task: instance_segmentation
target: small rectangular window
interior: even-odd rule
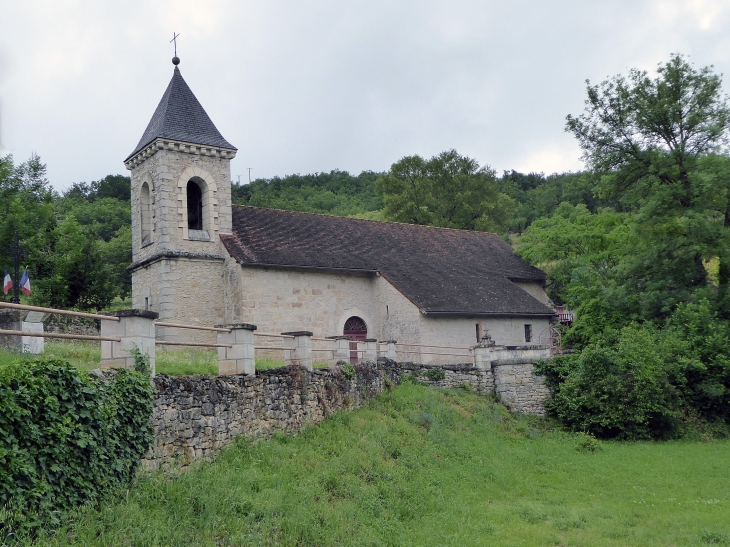
[[[149,297],[145,297],[145,311],[148,311],[149,309]]]
[[[476,340],[477,344],[480,343],[481,339],[481,327],[479,323],[477,323],[476,326]]]
[[[525,335],[525,342],[529,343],[530,342],[532,341],[532,325],[530,324],[526,324],[524,325]]]

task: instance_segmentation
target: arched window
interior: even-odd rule
[[[140,200],[140,217],[141,239],[141,243],[143,246],[149,244],[151,241],[151,207],[150,192],[148,183],[144,182],[141,187]]]
[[[355,316],[351,316],[345,323],[343,330],[343,335],[350,337],[350,361],[352,364],[356,364],[358,360],[357,345],[357,340],[365,340],[367,337],[367,328],[366,324],[362,318]]]
[[[203,196],[201,188],[195,181],[191,180],[187,183],[187,206],[188,228],[190,230],[203,230]]]

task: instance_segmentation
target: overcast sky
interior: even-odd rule
[[[564,129],[565,116],[582,112],[586,78],[595,83],[634,67],[652,71],[673,52],[686,53],[697,66],[714,65],[718,73],[730,72],[730,0],[534,0],[530,1],[448,0],[382,0],[236,1],[210,0],[140,1],[0,0],[0,142],[20,162],[36,151],[47,164],[50,182],[59,190],[74,182],[96,180],[108,174],[127,173],[121,161],[135,148],[172,75],[172,31],[179,32],[178,47],[182,74],[224,137],[240,150],[232,165],[232,176],[247,181],[250,166],[253,178],[334,170],[384,170],[405,155],[431,156],[451,147],[499,170],[557,172],[581,169],[580,150]]]

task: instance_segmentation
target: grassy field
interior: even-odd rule
[[[511,415],[495,401],[464,391],[445,391],[405,384],[377,398],[360,410],[336,415],[294,437],[281,435],[258,443],[242,440],[222,453],[215,463],[197,463],[189,471],[142,473],[135,485],[98,509],[88,509],[76,515],[73,525],[34,543],[38,545],[203,546],[283,545],[292,546],[515,546],[519,545],[596,546],[681,546],[730,545],[730,443],[724,440],[705,443],[603,442],[595,453],[584,449],[586,438],[552,429],[547,421]]]

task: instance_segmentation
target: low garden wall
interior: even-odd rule
[[[485,395],[497,392],[510,409],[540,415],[544,414],[543,402],[547,394],[540,377],[533,375],[531,362],[493,362],[491,369],[478,369],[471,364],[457,365],[425,365],[397,362],[380,358],[377,363],[367,362],[356,365],[351,369],[347,366],[309,371],[301,367],[287,367],[258,372],[254,375],[168,377],[160,374],[153,379],[156,389],[152,421],[155,432],[154,447],[146,454],[145,464],[152,469],[174,460],[186,464],[196,458],[212,456],[240,435],[252,438],[268,437],[277,430],[296,432],[305,425],[322,421],[332,412],[352,409],[383,392],[390,385],[400,383],[406,375],[425,383],[444,388],[464,387]]]

